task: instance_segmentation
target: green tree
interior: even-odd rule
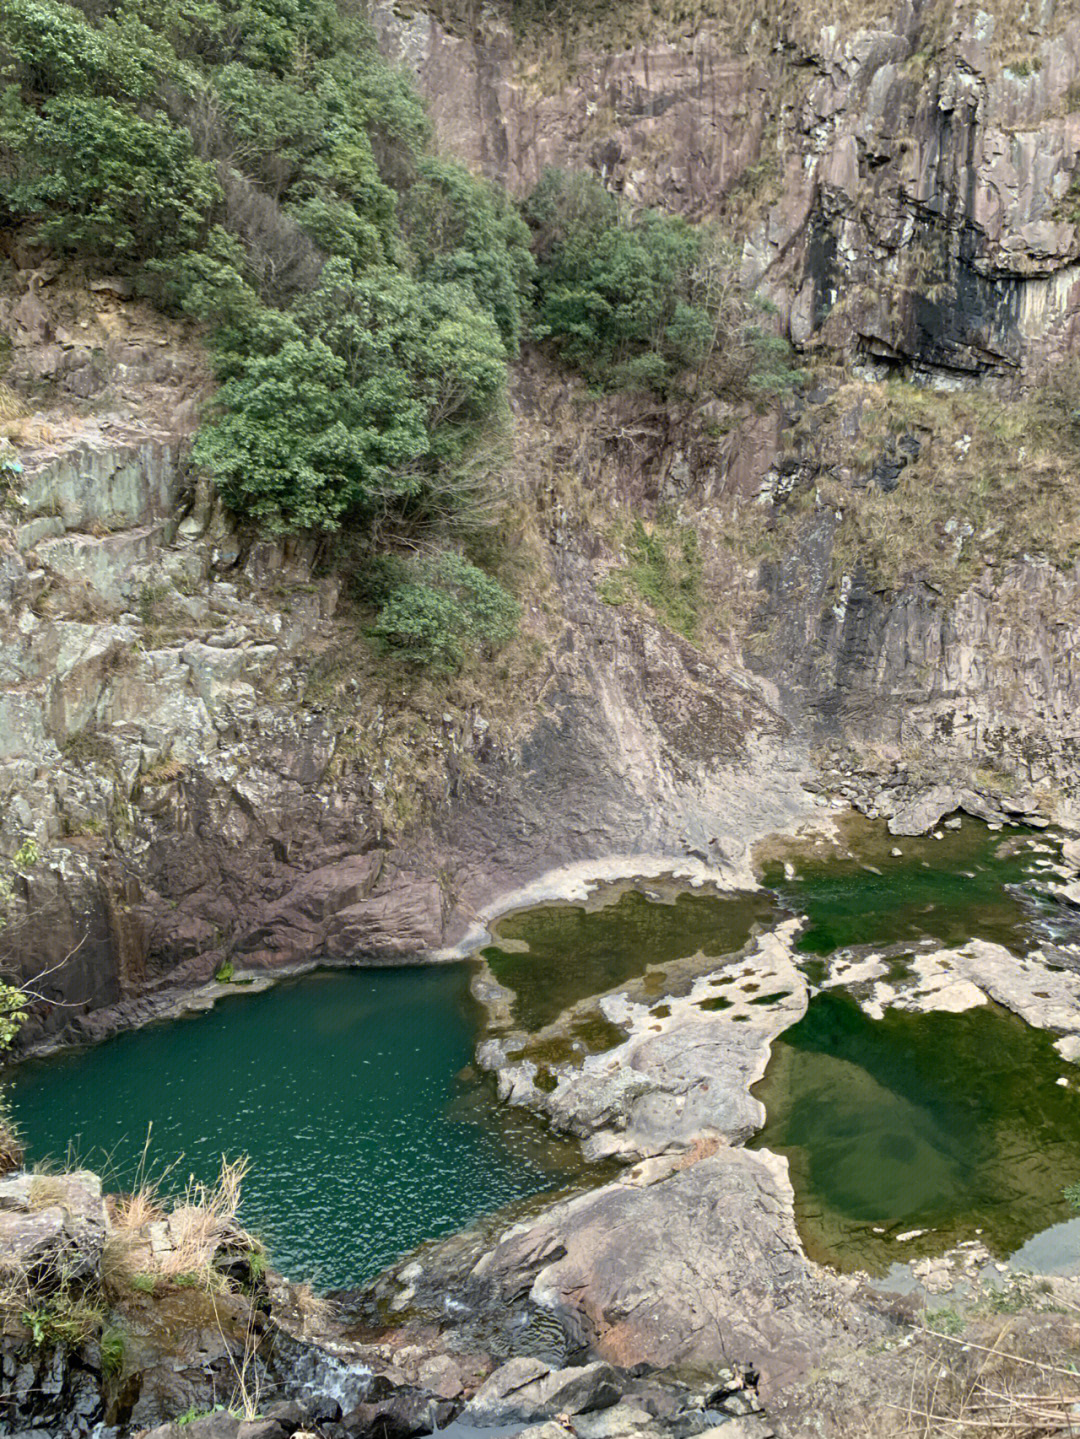
[[[194,456],[214,477],[228,505],[272,531],[337,528],[347,521],[375,529],[392,519],[411,524],[449,520],[455,507],[454,469],[498,413],[505,387],[505,352],[493,320],[477,307],[471,293],[458,286],[421,283],[392,268],[358,272],[347,260],[329,262],[317,289],[294,307],[299,334],[273,354],[248,359],[218,393],[217,418],[200,431]]]
[[[605,387],[666,390],[680,372],[698,363],[711,328],[708,314],[692,301],[692,277],[701,252],[701,234],[680,218],[648,212],[630,225],[598,182],[553,171],[545,177],[526,210],[537,227],[540,253],[539,290],[534,337],[552,342],[566,362],[583,370],[593,381]]]
[[[670,399],[679,396],[692,402],[708,389],[764,396],[782,393],[798,380],[787,341],[764,324],[771,307],[739,284],[739,253],[710,227],[692,227],[682,219],[647,211],[633,218],[594,176],[549,169],[526,204],[538,260],[537,300],[533,336],[552,345],[564,362],[581,370],[595,386],[606,389],[656,392]]]
[[[61,251],[134,260],[196,247],[209,226],[208,214],[220,195],[212,166],[194,157],[190,136],[161,118],[141,119],[110,98],[67,95],[48,100],[38,109],[22,104],[14,87],[7,87],[0,98],[0,150],[19,155],[18,173],[0,173],[0,209],[12,220],[36,220],[38,241]]]
[[[403,227],[417,260],[419,273],[425,280],[469,285],[479,306],[492,315],[509,352],[515,354],[519,346],[523,306],[530,299],[535,270],[528,228],[507,196],[487,182],[473,177],[463,166],[441,158],[426,157],[418,163],[417,177],[406,193],[403,205]]]

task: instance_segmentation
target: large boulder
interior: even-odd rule
[[[619,1401],[621,1390],[616,1373],[608,1364],[598,1361],[583,1366],[553,1369],[536,1358],[521,1356],[509,1360],[486,1380],[464,1411],[464,1421],[479,1426],[537,1422],[562,1414],[575,1415],[610,1407]]]

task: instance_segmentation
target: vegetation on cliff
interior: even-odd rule
[[[0,223],[22,233],[24,243],[76,262],[117,268],[160,305],[203,321],[221,384],[193,455],[241,523],[265,533],[339,533],[360,588],[383,590],[372,633],[403,657],[448,669],[512,635],[517,606],[478,565],[505,486],[508,366],[527,332],[598,391],[627,391],[669,401],[732,387],[744,393],[785,390],[794,378],[785,344],[767,332],[760,309],[738,289],[735,257],[711,230],[653,212],[635,215],[592,177],[549,171],[522,211],[498,188],[429,151],[429,124],[412,83],[382,58],[356,0],[9,0],[0,21]],[[362,578],[381,555],[415,555],[372,585]]]
[[[193,0],[189,2],[10,0],[0,26],[0,223],[23,226],[36,246],[128,270],[154,299],[207,321],[222,386],[195,451],[237,517],[270,532],[350,529],[375,550],[389,543],[431,550],[462,545],[493,508],[476,502],[497,462],[509,357],[516,353],[532,270],[528,231],[510,201],[460,167],[427,154],[428,125],[409,82],[382,60],[360,8],[327,0]],[[405,586],[395,599],[398,615],[416,593]],[[468,646],[464,631],[442,650]],[[454,614],[452,592],[440,612]]]
[[[691,226],[682,218],[648,210],[636,217],[591,174],[548,169],[524,209],[534,233],[538,267],[534,339],[550,341],[561,360],[580,370],[600,390],[652,391],[668,399],[714,391],[776,394],[788,389],[798,379],[787,340],[769,332],[763,322],[773,307],[738,284],[739,252],[710,226]]]

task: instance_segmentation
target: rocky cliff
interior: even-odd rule
[[[498,7],[448,21],[380,6],[375,13],[385,41],[417,75],[445,141],[518,191],[529,189],[541,165],[591,166],[634,202],[678,209],[740,235],[744,278],[772,296],[791,339],[824,370],[772,443],[735,428],[735,452],[690,455],[692,473],[673,496],[691,513],[736,495],[760,500],[765,516],[730,506],[736,552],[759,565],[767,598],[753,622],[752,663],[774,679],[821,739],[858,746],[862,761],[903,780],[923,765],[1043,788],[1046,804],[1071,814],[1075,764],[1075,450],[1045,457],[1045,435],[1020,398],[1062,385],[1077,347],[1080,137],[1080,22],[1070,6],[894,5],[886,16],[858,4],[788,11],[699,6],[691,18],[674,6],[578,7],[563,28],[514,27]],[[978,414],[948,402],[950,391],[984,399]],[[977,449],[987,431],[1001,432],[995,454]],[[662,475],[674,474],[670,452],[657,465]]]
[[[10,428],[23,471],[9,474],[0,563],[0,835],[13,866],[3,943],[24,976],[55,966],[27,1035],[87,1034],[155,1012],[165,991],[207,982],[226,959],[245,967],[425,954],[457,942],[494,901],[563,864],[648,854],[743,866],[753,840],[813,810],[804,780],[878,806],[883,785],[904,797],[942,780],[1068,821],[1075,816],[1079,513],[1068,382],[1079,308],[1080,21],[1065,8],[933,2],[871,16],[854,3],[811,16],[664,13],[664,7],[581,8],[575,27],[514,25],[497,5],[478,14],[375,7],[381,43],[418,75],[443,145],[524,193],[546,164],[592,167],[626,197],[718,223],[741,243],[743,278],[769,296],[808,368],[800,396],[782,410],[714,401],[692,415],[587,396],[528,356],[517,374],[510,529],[523,557],[524,634],[496,668],[447,685],[422,684],[374,659],[339,583],[312,546],[254,543],[237,534],[185,463],[187,438],[208,389],[195,329],[161,321],[106,275],[82,281],[14,254],[2,298],[8,382],[25,402]],[[701,621],[691,642],[646,604],[615,602],[606,581],[626,568],[626,523],[636,515],[694,530],[703,553]],[[1047,375],[1059,408],[1039,407]],[[813,780],[825,752],[840,766]]]

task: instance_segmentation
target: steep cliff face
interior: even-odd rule
[[[731,509],[732,530],[759,530],[748,561],[761,564],[763,592],[750,625],[752,663],[779,683],[794,716],[835,747],[853,746],[876,773],[902,783],[933,770],[1023,789],[1040,784],[1044,805],[1070,815],[1076,781],[1075,683],[1077,510],[1068,450],[1048,467],[1019,413],[991,474],[975,459],[967,426],[943,410],[875,432],[872,415],[885,408],[882,382],[911,381],[935,391],[977,387],[1003,408],[1067,366],[1079,343],[1080,21],[1069,7],[906,3],[882,16],[852,5],[777,19],[763,6],[757,29],[726,17],[684,32],[674,7],[617,54],[601,49],[619,25],[603,7],[587,7],[575,56],[512,30],[496,16],[446,30],[428,16],[376,10],[383,39],[416,73],[445,139],[516,189],[528,189],[540,164],[590,165],[632,200],[684,210],[743,236],[743,276],[774,298],[791,339],[807,354],[840,362],[775,433],[772,452],[737,431],[727,454],[699,461],[675,498],[700,520],[714,501],[757,495],[762,510]],[[867,563],[868,507],[879,551],[894,545],[910,563]],[[1021,473],[1038,500],[1020,514],[1011,494]],[[864,391],[826,414],[832,394],[855,378]],[[918,478],[904,472],[923,449]],[[670,453],[657,469],[672,474]]]
[[[51,410],[26,416],[18,428],[21,463],[3,519],[0,769],[3,844],[13,856],[2,941],[8,958],[60,1007],[37,1006],[25,1033],[32,1042],[60,1030],[69,1039],[155,1014],[162,989],[206,983],[221,963],[277,967],[324,957],[374,960],[427,953],[458,941],[487,903],[560,865],[633,853],[740,863],[752,839],[788,822],[810,802],[798,783],[808,761],[761,684],[721,648],[709,655],[642,615],[604,603],[596,588],[601,537],[558,503],[549,483],[563,440],[538,422],[535,398],[523,392],[515,464],[523,496],[511,521],[529,561],[527,631],[493,671],[455,683],[424,682],[375,658],[334,578],[312,572],[312,547],[241,543],[212,500],[186,473],[186,417],[203,378],[185,335],[159,326],[147,357],[131,353],[147,317],[137,307],[109,303],[113,338],[92,334],[97,389],[88,415],[64,377],[80,368],[42,353],[57,330],[56,357],[74,348],[60,321],[69,297],[60,280],[35,294],[38,328],[14,323],[15,369],[50,364]],[[171,373],[157,379],[158,350],[168,350]],[[91,305],[82,317],[97,330],[103,318]]]
[[[516,380],[515,500],[507,523],[524,557],[525,635],[490,673],[448,686],[418,684],[373,660],[349,605],[311,547],[242,543],[185,465],[186,443],[207,385],[194,335],[136,306],[108,276],[73,291],[52,272],[18,266],[0,320],[11,338],[10,381],[49,400],[23,423],[0,556],[0,838],[9,857],[32,838],[43,858],[14,869],[3,945],[26,976],[61,963],[46,990],[69,1007],[34,1016],[29,1035],[91,1033],[153,1012],[163,988],[206,982],[225,958],[250,966],[426,953],[457,942],[492,902],[560,865],[647,854],[741,865],[754,839],[811,812],[815,746],[842,753],[859,778],[826,779],[870,805],[883,783],[905,793],[943,779],[1076,819],[1080,512],[1066,419],[1029,433],[1033,385],[1077,349],[1080,20],[1063,10],[1016,14],[1001,0],[990,15],[965,4],[902,4],[872,23],[856,4],[785,29],[766,6],[757,26],[651,19],[631,45],[598,22],[570,45],[514,31],[496,7],[465,27],[379,4],[373,16],[384,46],[412,67],[428,97],[442,146],[526,193],[546,164],[591,167],[630,199],[714,220],[741,239],[744,278],[766,292],[813,371],[787,411],[713,401],[695,416],[590,398],[526,360]],[[698,536],[706,601],[693,643],[644,603],[617,601],[607,581],[627,567],[627,521],[664,512]],[[955,386],[991,408],[948,407]]]
[[[850,357],[948,375],[1026,370],[1072,348],[1080,298],[1074,180],[1080,155],[1080,21],[1065,5],[1029,7],[905,0],[881,16],[870,6],[837,5],[775,20],[768,4],[741,24],[707,18],[693,27],[659,6],[634,45],[612,51],[601,47],[623,39],[616,14],[602,7],[574,49],[554,35],[517,37],[499,6],[449,30],[422,10],[404,16],[398,6],[376,5],[375,23],[386,48],[414,71],[444,144],[518,191],[527,193],[545,165],[594,168],[631,200],[728,222],[746,234],[745,273],[784,305],[797,344],[825,340]]]

